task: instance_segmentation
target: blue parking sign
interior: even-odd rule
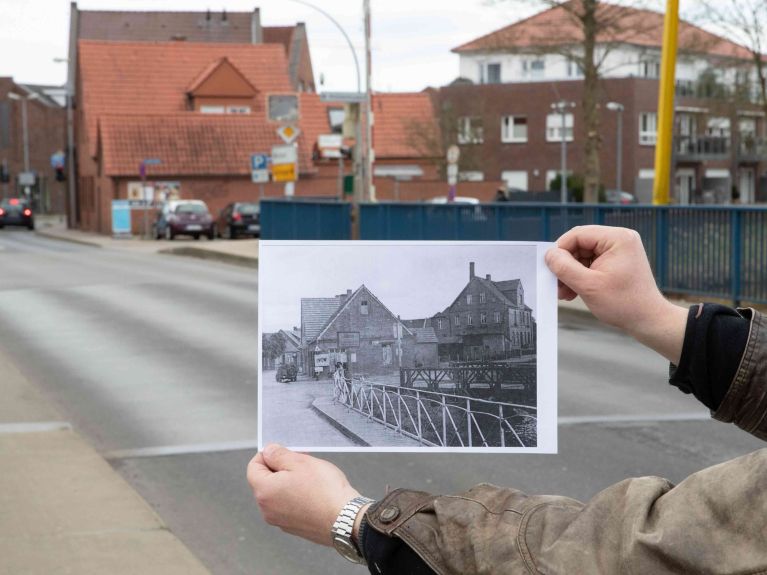
[[[267,170],[270,158],[268,154],[251,154],[251,170],[254,171],[263,170]]]

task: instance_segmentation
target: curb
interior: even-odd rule
[[[202,248],[188,247],[177,247],[158,250],[158,254],[190,257],[207,260],[212,260],[239,266],[258,269],[258,259],[251,257],[221,252]]]
[[[82,245],[99,248],[103,247],[100,243],[89,241],[84,239],[68,237],[60,235],[39,230],[35,229],[34,234],[50,239],[66,242]]]
[[[317,400],[316,398],[310,406],[312,410],[324,419],[345,436],[357,445],[361,447],[371,447],[371,445],[327,413],[315,404]]]

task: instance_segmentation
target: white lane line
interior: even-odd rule
[[[159,457],[177,455],[198,454],[233,451],[244,450],[256,450],[258,446],[257,440],[242,440],[236,441],[179,445],[161,446],[116,450],[104,453],[103,457],[109,460],[120,459],[142,458]]]
[[[72,428],[71,424],[67,422],[57,421],[49,422],[33,422],[0,424],[0,435],[7,434],[35,433],[40,432],[71,430]]]
[[[667,422],[702,421],[711,419],[711,414],[707,412],[695,412],[691,413],[648,414],[626,415],[605,415],[558,417],[558,424],[564,426],[586,424],[613,423],[644,423]]]

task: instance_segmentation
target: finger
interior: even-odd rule
[[[590,257],[599,256],[604,251],[604,247],[614,236],[617,229],[606,226],[579,226],[570,230],[561,236],[557,241],[557,247],[578,255],[581,257]]]
[[[308,456],[294,452],[278,444],[270,444],[265,447],[263,453],[264,461],[268,468],[275,472],[280,471],[293,469],[306,460]]]
[[[575,299],[577,295],[573,290],[561,282],[558,282],[558,297],[560,300],[571,301]]]
[[[594,273],[573,257],[572,253],[560,248],[552,248],[546,253],[545,258],[546,263],[552,272],[557,276],[558,280],[564,284],[574,292],[578,293],[587,286]]]
[[[250,461],[247,467],[247,478],[252,488],[256,489],[256,485],[260,485],[263,480],[271,477],[274,473],[265,463],[262,453],[257,453]]]

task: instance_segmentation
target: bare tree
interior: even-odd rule
[[[657,28],[657,21],[644,17],[647,13],[636,11],[646,6],[644,0],[626,1],[619,5],[597,0],[489,0],[491,4],[511,3],[533,5],[552,11],[552,17],[539,19],[540,26],[529,25],[524,48],[510,49],[499,39],[497,50],[533,52],[561,55],[579,68],[583,76],[582,114],[584,122],[585,141],[584,154],[584,202],[597,202],[600,184],[600,80],[606,69],[609,55],[618,46],[628,44]],[[530,24],[537,20],[532,18]]]

